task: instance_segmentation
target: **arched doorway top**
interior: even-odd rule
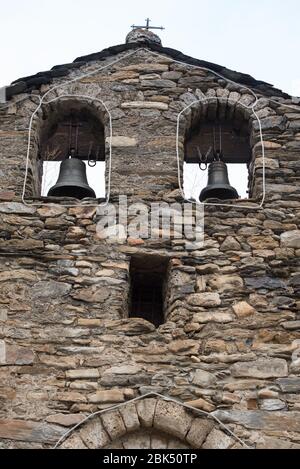
[[[90,449],[123,448],[129,449],[144,448],[156,448],[160,444],[167,448],[175,448],[177,444],[179,448],[227,449],[243,447],[243,443],[222,425],[219,424],[214,416],[198,410],[190,408],[184,404],[157,394],[151,394],[134,399],[126,403],[93,414],[82,423],[67,432],[63,441],[64,436],[56,446],[65,449]]]

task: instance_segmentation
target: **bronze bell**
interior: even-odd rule
[[[240,198],[235,188],[230,186],[227,167],[225,163],[221,161],[214,161],[209,165],[208,172],[208,183],[206,187],[202,190],[199,198],[201,202],[211,198],[223,200],[234,199]]]
[[[86,172],[86,166],[84,162],[77,158],[72,158],[64,160],[61,164],[59,176],[57,181],[55,185],[48,191],[48,196],[62,197],[73,197],[78,199],[82,199],[88,197],[96,198],[96,195],[94,191],[88,184]]]

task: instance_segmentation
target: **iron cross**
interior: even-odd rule
[[[150,26],[150,24],[151,20],[148,18],[144,21],[146,21],[146,25],[142,26],[138,26],[134,25],[130,26],[134,29],[140,29],[140,28],[148,30],[151,29],[155,29],[164,30],[165,28],[161,26],[162,27],[156,27]]]

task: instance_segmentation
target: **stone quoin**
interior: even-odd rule
[[[195,59],[162,45],[155,33],[141,29],[130,32],[126,42],[32,76],[21,78],[6,88],[6,100],[0,106],[0,448],[52,448],[68,430],[94,411],[109,410],[91,418],[62,441],[61,448],[240,448],[244,444],[252,448],[300,448],[300,270],[300,183],[300,99],[292,97],[269,84],[225,67]],[[204,243],[176,236],[176,227],[171,229],[171,237],[139,238],[128,236],[119,218],[108,239],[96,228],[103,218],[103,200],[40,196],[44,160],[59,160],[79,128],[79,148],[98,162],[106,163],[106,196],[110,187],[110,203],[117,205],[120,196],[126,196],[128,205],[161,203],[185,205],[178,183],[177,149],[182,171],[183,163],[197,163],[197,147],[204,154],[209,150],[212,129],[222,123],[225,162],[247,164],[249,199],[232,199],[221,205],[214,199],[204,207]],[[27,170],[26,165],[29,121],[34,113]],[[176,141],[178,114],[182,112],[178,132]],[[262,147],[259,121],[264,135]],[[177,400],[166,401],[156,394]],[[37,105],[46,92],[42,106]],[[120,403],[118,410],[109,408]]]

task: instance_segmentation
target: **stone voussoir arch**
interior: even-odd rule
[[[123,405],[92,417],[72,432],[68,436],[58,447],[62,449],[162,449],[170,448],[177,449],[183,448],[204,449],[224,449],[239,448],[243,446],[222,429],[215,419],[206,415],[201,415],[179,403],[155,396],[127,402]]]

